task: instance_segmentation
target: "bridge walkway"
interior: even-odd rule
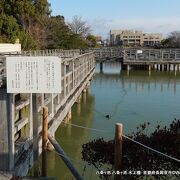
[[[32,167],[33,155],[32,147],[33,137],[33,129],[32,94],[22,94],[18,93],[14,94],[7,94],[6,85],[6,70],[5,66],[7,54],[0,57],[0,69],[1,67],[0,76],[1,83],[0,90],[0,105],[1,109],[0,120],[1,125],[0,128],[0,142],[4,142],[0,146],[0,172],[10,172],[7,174],[12,174],[18,176],[25,176],[28,172],[28,170]],[[44,94],[36,94],[37,113],[39,118],[38,122],[39,126],[38,129],[39,135],[42,130],[42,110],[43,106],[47,106],[49,110],[49,132],[53,135],[63,120],[67,117],[71,117],[71,108],[76,101],[78,102],[82,92],[89,87],[92,77],[94,73],[95,65],[95,57],[93,52],[81,54],[79,50],[72,51],[54,50],[46,50],[42,51],[33,51],[23,52],[20,54],[16,55],[17,57],[22,56],[56,56],[61,57],[61,79],[62,91],[58,93]],[[39,136],[39,155],[42,150],[42,143],[41,136]]]

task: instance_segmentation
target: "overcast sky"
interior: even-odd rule
[[[166,35],[170,32],[176,30],[180,30],[180,0],[48,0],[51,4],[52,11],[52,15],[63,15],[66,21],[71,21],[73,16],[76,15],[81,16],[83,20],[87,21],[87,22],[91,27],[93,34],[103,36],[104,38],[108,37],[109,31],[112,29],[131,29],[142,30],[146,32],[158,32],[162,33]]]

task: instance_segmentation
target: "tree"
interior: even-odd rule
[[[66,49],[77,48],[83,48],[87,47],[87,43],[83,37],[84,37],[87,32],[88,34],[89,28],[84,21],[81,21],[81,18],[75,18],[79,24],[77,31],[74,34],[66,23],[65,25],[64,17],[59,15],[60,16],[51,16],[51,12],[50,5],[47,0],[0,0],[0,42],[9,42],[14,43],[17,37],[19,39],[23,50],[35,49],[56,48],[62,48]]]
[[[171,32],[171,33],[169,37],[170,41],[171,39],[171,44],[175,47],[180,47],[180,31],[175,31]]]
[[[19,27],[16,20],[13,16],[7,16],[3,14],[3,15],[0,16],[0,36],[5,36],[3,37],[7,40],[4,41],[14,43],[17,37],[18,37],[18,33]]]
[[[0,39],[3,42],[14,42],[16,38],[19,38],[22,45],[22,49],[34,49],[39,47],[40,48],[44,47],[44,44],[40,41],[44,38],[41,37],[44,36],[44,28],[43,20],[45,17],[49,17],[51,11],[50,9],[50,5],[47,0],[15,0],[7,1],[4,0],[0,1],[0,34],[1,38]]]
[[[90,26],[88,26],[86,21],[83,21],[81,17],[79,17],[76,15],[75,17],[74,15],[72,22],[69,22],[68,25],[70,29],[71,29],[73,33],[80,35],[81,37],[85,37],[89,34],[91,30],[90,31]]]
[[[88,40],[88,45],[91,47],[95,47],[97,42],[96,41],[96,37],[94,36],[89,34],[86,38],[87,42]]]
[[[34,0],[33,5],[35,6],[35,10],[36,14],[38,14],[42,16],[43,15],[47,15],[48,17],[51,13],[50,5],[51,6],[48,2],[47,0]]]
[[[175,31],[171,32],[169,36],[168,35],[168,39],[167,37],[166,39],[162,41],[162,45],[166,47],[180,48],[180,31]]]
[[[62,16],[53,16],[46,20],[46,28],[47,26],[46,33],[47,35],[46,40],[47,48],[58,48],[69,49],[82,48],[86,46],[85,42],[79,36],[79,35],[73,33],[65,23],[64,21],[64,17]]]
[[[33,0],[23,0],[25,1],[17,0],[13,0],[11,1],[7,1],[4,3],[3,4],[3,11],[4,15],[9,16],[13,16],[17,21],[20,27],[24,29],[28,27],[29,27],[31,21],[34,17],[34,7],[32,1]]]
[[[46,18],[45,25],[46,39],[45,39],[47,47],[48,48],[56,49],[57,48],[65,48],[69,39],[70,39],[70,31],[68,27],[64,22],[64,17],[60,16],[53,16],[47,19]]]

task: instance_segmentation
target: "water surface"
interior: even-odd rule
[[[174,118],[180,118],[180,114],[179,110],[180,104],[180,72],[164,72],[152,71],[150,75],[148,71],[130,71],[128,74],[127,71],[121,71],[120,63],[105,63],[102,72],[99,71],[99,64],[96,65],[96,72],[91,84],[88,94],[83,94],[81,104],[75,104],[72,109],[72,119],[70,123],[94,129],[104,130],[104,132],[100,132],[93,130],[79,128],[63,124],[59,127],[56,133],[56,138],[72,161],[74,165],[83,176],[85,180],[98,179],[96,175],[96,169],[89,167],[86,163],[82,161],[82,157],[81,153],[82,149],[82,144],[86,143],[94,138],[103,137],[107,139],[112,139],[114,135],[115,124],[118,122],[123,123],[123,130],[125,134],[131,133],[132,131],[136,131],[136,127],[140,124],[146,122],[150,122],[150,127],[147,131],[148,134],[153,131],[158,124],[165,125],[169,125]],[[74,179],[60,158],[55,152],[52,152],[48,154],[48,175],[57,177],[58,180]],[[106,118],[106,114],[110,116],[110,118]]]

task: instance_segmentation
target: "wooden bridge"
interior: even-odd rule
[[[150,62],[165,61],[163,62],[170,61],[179,61],[180,59],[180,49],[124,49],[123,52],[123,57],[124,61],[142,61],[140,62],[146,61]]]
[[[123,52],[123,64],[127,70],[131,69],[132,68],[130,67],[150,69],[148,70],[154,69],[164,71],[164,70],[169,71],[173,70],[174,71],[180,70],[180,49],[124,49]]]
[[[5,66],[6,62],[6,57],[11,55],[5,54],[7,55],[1,55],[0,60],[0,78],[1,82],[0,89],[0,107],[1,111],[0,116],[0,163],[0,180],[4,177],[12,177],[12,175],[19,176],[25,176],[30,168],[32,167],[33,155],[33,150],[32,146],[33,138],[33,113],[32,94],[7,94],[6,85],[6,70]],[[90,84],[91,79],[94,73],[95,65],[95,57],[93,52],[81,54],[79,50],[66,51],[62,50],[46,50],[44,51],[34,51],[22,52],[21,54],[17,54],[17,58],[20,56],[57,56],[62,58],[61,67],[62,76],[61,80],[62,90],[60,93],[52,94],[36,94],[36,100],[37,108],[35,113],[39,116],[38,127],[38,133],[42,132],[42,107],[46,105],[49,109],[49,132],[53,135],[63,120],[71,117],[71,108],[75,102],[79,102],[81,97],[81,93],[86,91],[86,90]],[[39,154],[41,153],[42,149],[41,135],[39,138]]]
[[[40,56],[57,56],[62,58],[61,67],[62,77],[61,82],[62,88],[62,92],[54,94],[36,94],[36,101],[37,107],[36,112],[39,116],[38,127],[38,134],[43,130],[41,124],[42,118],[41,112],[43,106],[47,106],[49,109],[49,132],[53,135],[63,120],[71,117],[71,108],[75,102],[79,102],[82,92],[86,92],[86,90],[94,73],[95,65],[95,59],[102,63],[103,61],[115,58],[123,58],[122,64],[128,71],[132,67],[148,67],[150,71],[153,68],[159,70],[180,70],[180,49],[138,49],[104,48],[102,49],[92,49],[87,51],[73,50],[56,50],[34,51],[21,52],[16,54],[17,58],[20,56],[29,56],[33,57]],[[6,85],[6,57],[11,55],[7,53],[0,55],[0,107],[1,111],[0,118],[0,173],[0,177],[12,175],[22,176],[26,175],[29,169],[32,165],[33,155],[32,145],[33,139],[33,114],[32,94],[7,94]],[[41,139],[40,137],[39,146],[39,154],[41,151]],[[12,56],[15,56],[14,52]]]
[[[123,57],[123,49],[120,47],[105,47],[101,48],[92,48],[84,51],[87,52],[94,52],[96,61],[99,62],[101,62],[113,60],[113,61],[116,60],[121,60]]]
[[[113,60],[120,61],[122,64],[123,69],[125,69],[130,70],[131,68],[140,69],[149,69],[149,70],[153,69],[162,71],[166,70],[167,71],[175,71],[180,70],[180,49],[157,49],[137,48],[128,48],[112,47],[109,47],[105,48],[96,48],[87,50],[84,52],[89,52],[93,51],[95,55],[96,62],[100,62],[100,70],[104,69],[103,68],[103,64],[104,62],[108,62]]]

